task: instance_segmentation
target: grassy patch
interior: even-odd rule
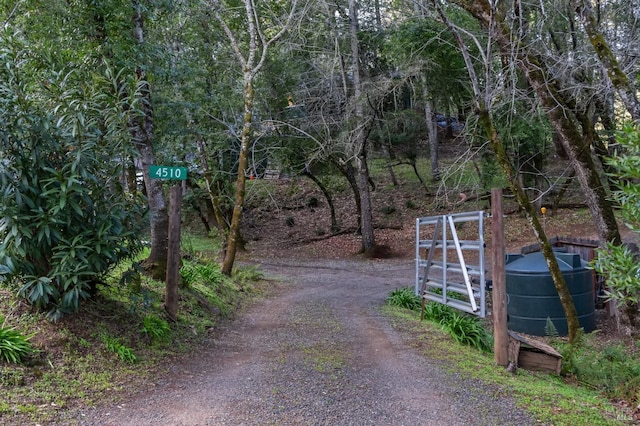
[[[541,423],[559,426],[588,425],[621,425],[630,424],[626,413],[622,411],[599,392],[590,388],[574,385],[557,376],[531,372],[521,369],[514,375],[494,364],[493,355],[481,352],[466,346],[459,345],[434,322],[422,321],[418,312],[387,305],[383,310],[391,319],[395,328],[408,335],[416,347],[427,357],[442,361],[442,367],[459,374],[477,379],[488,384],[494,385],[500,390],[501,396],[508,396],[514,398],[518,406],[535,416]]]

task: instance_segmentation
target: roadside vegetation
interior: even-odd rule
[[[443,367],[472,378],[479,379],[491,389],[493,397],[513,397],[518,405],[528,411],[544,424],[563,425],[614,425],[635,424],[634,412],[640,395],[640,360],[634,355],[637,349],[616,341],[603,343],[596,332],[581,336],[579,343],[570,345],[565,339],[549,335],[544,339],[563,354],[562,374],[556,375],[519,369],[513,374],[494,363],[491,346],[486,345],[491,339],[490,325],[469,314],[458,313],[449,307],[435,302],[426,302],[424,320],[421,320],[421,298],[413,293],[413,288],[398,288],[389,293],[385,310],[393,319],[396,328],[410,334],[414,342],[427,357],[441,361]]]
[[[169,321],[163,306],[165,283],[154,280],[140,273],[138,263],[147,253],[141,252],[138,258],[122,263],[99,284],[96,292],[77,313],[66,315],[53,324],[46,316],[46,312],[38,312],[6,287],[0,288],[0,424],[19,424],[46,423],[57,418],[58,412],[81,406],[91,406],[99,402],[119,403],[143,381],[170,368],[176,360],[197,352],[203,342],[221,322],[231,317],[251,299],[263,295],[260,272],[252,267],[238,267],[232,279],[221,273],[217,260],[210,255],[220,250],[213,246],[210,238],[196,235],[186,235],[183,242],[185,249],[181,275],[179,316],[177,322]]]

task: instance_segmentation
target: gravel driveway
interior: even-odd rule
[[[477,382],[459,377],[440,368],[438,363],[422,357],[402,335],[392,329],[388,320],[379,310],[389,292],[398,287],[411,285],[414,274],[412,261],[396,260],[378,261],[303,261],[269,260],[263,262],[261,268],[267,277],[282,280],[285,284],[271,297],[256,304],[223,329],[202,353],[175,367],[171,379],[161,378],[152,387],[144,389],[126,404],[108,408],[86,409],[78,418],[80,424],[89,425],[453,425],[533,425],[537,423],[506,398],[494,399],[495,391]]]

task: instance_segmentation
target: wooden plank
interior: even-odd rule
[[[508,348],[508,360],[516,366],[518,365],[518,361],[521,344],[518,340],[514,339],[509,339]]]
[[[530,370],[553,372],[560,374],[561,363],[559,358],[543,353],[525,349],[522,346],[518,358],[519,360],[518,365],[522,368]]]
[[[535,339],[518,334],[512,331],[508,331],[509,336],[523,343],[555,357],[562,358],[562,355],[558,352],[552,347],[543,342],[536,340]]]

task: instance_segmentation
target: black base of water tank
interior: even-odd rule
[[[547,336],[553,334],[552,330],[548,330],[548,323],[547,319],[518,317],[510,314],[508,320],[508,326],[509,330],[537,336]],[[594,331],[596,327],[595,312],[579,317],[579,323],[584,332],[587,333]],[[568,328],[566,318],[550,318],[556,333],[560,336],[566,336],[568,333]]]

